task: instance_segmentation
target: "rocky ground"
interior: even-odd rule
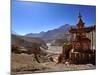
[[[57,57],[60,52],[61,54],[61,49],[63,48],[55,46],[50,47],[50,45],[48,51],[47,49],[48,55],[45,56],[40,58],[39,61],[40,59],[41,63],[37,63],[35,59],[34,60],[34,55],[22,54],[15,54],[13,53],[11,57],[11,63],[12,61],[11,66],[11,71],[13,72],[11,72],[13,75],[16,74],[34,73],[41,72],[48,72],[63,71],[74,71],[83,70],[87,70],[96,69],[96,66],[95,66],[91,64],[87,64],[81,65],[83,64],[78,65],[72,64],[57,64],[56,61],[56,57]],[[51,56],[55,58],[55,60],[54,61],[56,62],[53,62],[49,60],[49,56],[50,58]]]

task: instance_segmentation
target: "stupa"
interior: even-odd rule
[[[93,34],[94,36],[93,32],[95,31],[95,25],[93,26],[88,26],[90,27],[85,26],[85,23],[83,22],[81,14],[79,13],[78,19],[78,23],[77,23],[75,28],[71,27],[69,31],[69,32],[71,35],[70,44],[64,44],[63,47],[62,54],[59,55],[58,60],[58,64],[60,61],[61,63],[63,59],[71,63],[79,64],[83,64],[90,63],[95,64],[95,55],[96,57],[95,50],[93,48]],[[91,35],[91,38],[87,37],[87,35]]]

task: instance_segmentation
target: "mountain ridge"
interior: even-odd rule
[[[32,37],[38,37],[42,39],[47,42],[47,41],[51,40],[50,41],[55,39],[59,39],[63,37],[67,32],[68,34],[68,30],[69,30],[71,26],[72,25],[67,24],[63,25],[57,28],[50,30],[46,31],[48,32],[43,32],[43,31],[39,33],[34,34],[36,33],[30,33],[23,36]]]

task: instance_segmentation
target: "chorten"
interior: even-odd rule
[[[76,26],[78,26],[76,28],[70,27],[72,28],[68,31],[72,34],[72,36],[71,40],[73,41],[71,41],[73,45],[74,50],[79,52],[83,52],[87,50],[90,50],[91,48],[91,38],[90,40],[87,36],[86,38],[86,34],[91,32],[96,29],[95,28],[94,26],[89,27],[85,27],[85,23],[83,22],[81,14],[79,12],[78,21],[78,22]],[[73,38],[74,36],[74,40]]]

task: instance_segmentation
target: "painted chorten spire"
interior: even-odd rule
[[[77,26],[78,28],[79,29],[84,28],[84,22],[83,22],[81,14],[79,13]]]
[[[94,29],[95,31],[95,26],[85,27],[84,23],[85,24],[84,22],[83,22],[81,14],[79,13],[78,19],[78,23],[76,24],[77,26],[77,28],[75,28],[71,27],[69,31],[69,32],[74,34],[75,33],[80,34],[85,33],[89,33],[93,31]]]

